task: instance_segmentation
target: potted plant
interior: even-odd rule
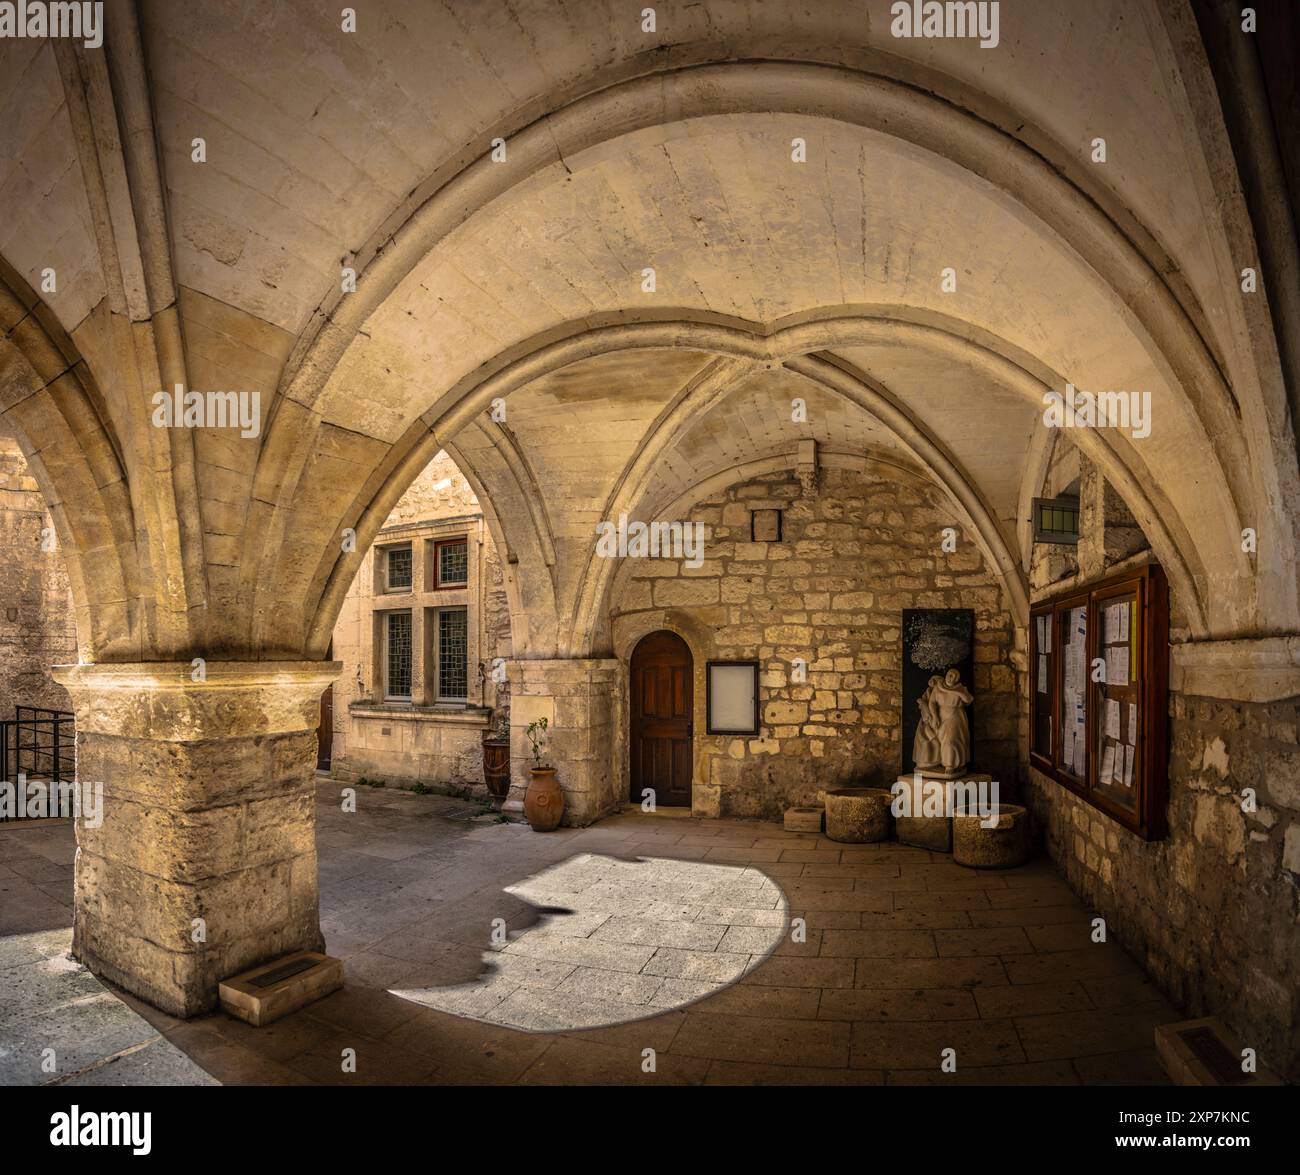
[[[531,745],[533,763],[530,769],[531,779],[525,794],[524,813],[534,831],[552,831],[560,824],[564,808],[564,796],[556,778],[556,769],[544,760],[548,725],[548,720],[544,716],[528,724],[526,734]]]
[[[494,809],[500,811],[508,795],[510,786],[510,746],[508,713],[503,710],[497,710],[494,727],[485,731],[482,738],[484,781],[492,799]]]

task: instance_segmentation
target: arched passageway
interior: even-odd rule
[[[217,981],[256,961],[320,943],[310,789],[320,693],[341,670],[326,654],[372,546],[430,461],[445,451],[477,498],[509,615],[511,729],[519,799],[527,721],[547,716],[574,824],[600,819],[628,796],[628,657],[652,628],[681,632],[694,651],[697,716],[703,660],[761,662],[762,732],[709,742],[695,721],[689,801],[698,812],[768,816],[853,772],[885,775],[898,750],[897,632],[904,608],[969,608],[976,622],[977,749],[998,772],[1029,789],[1030,612],[1047,591],[1155,560],[1171,584],[1173,715],[1225,701],[1252,735],[1229,759],[1274,756],[1298,686],[1297,472],[1286,301],[1270,294],[1292,272],[1273,225],[1258,235],[1192,5],[1024,5],[994,55],[890,35],[889,23],[837,2],[798,22],[783,4],[697,5],[650,35],[613,10],[554,0],[547,28],[470,20],[472,5],[402,4],[376,28],[346,35],[322,6],[211,5],[197,18],[151,1],[111,6],[102,53],[63,42],[6,41],[0,113],[23,140],[23,163],[5,157],[2,191],[47,193],[0,243],[0,408],[49,504],[76,602],[79,664],[59,672],[78,712],[80,770],[107,782],[113,816],[81,839],[75,950],[101,973],[179,1015],[211,1007]],[[1207,795],[1175,795],[1175,848],[1134,847],[1132,866],[1152,882],[1180,871],[1199,958],[1210,958],[1215,911],[1196,896],[1203,878],[1251,868],[1266,872],[1260,917],[1285,920],[1296,798],[1282,793],[1268,827],[1247,826]],[[703,527],[705,552],[646,568],[596,542],[599,527],[623,519]],[[1045,553],[1029,525],[1034,501],[1077,483],[1090,526],[1074,562]],[[1198,718],[1170,770],[1193,791],[1206,763],[1231,768]],[[1079,392],[1133,412],[1102,427],[1054,428],[1052,410]],[[1084,849],[1079,885],[1120,910],[1135,902]],[[1239,960],[1282,987],[1296,972],[1241,938]],[[1148,927],[1135,933],[1174,987],[1175,943]],[[1296,1013],[1280,996],[1258,1017],[1278,1039]],[[1061,853],[1074,811],[1047,799]],[[1223,851],[1188,862],[1206,836]],[[784,540],[758,537],[778,515]]]

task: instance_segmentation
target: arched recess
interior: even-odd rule
[[[700,502],[732,486],[770,474],[790,471],[797,463],[796,446],[786,449],[756,454],[748,461],[715,469],[673,497],[648,498],[642,502],[637,516],[648,521],[682,519]],[[819,468],[876,472],[888,480],[905,482],[926,490],[939,492],[974,529],[961,501],[925,467],[910,460],[906,451],[871,450],[859,453],[834,449],[818,452]],[[600,560],[611,569],[595,587],[599,594],[599,610],[593,620],[588,645],[612,640],[617,651],[619,634],[629,618],[611,616],[610,609],[634,560]],[[1027,624],[1028,606],[1023,584],[1018,587],[1000,572],[998,565],[991,560],[989,550],[980,542],[979,548],[989,574],[999,586],[1004,607],[1022,630]],[[1004,542],[1002,558],[1012,557]],[[588,655],[577,651],[574,656]]]
[[[611,635],[611,647],[619,665],[618,715],[615,730],[614,764],[619,773],[618,795],[625,797],[629,794],[630,769],[628,740],[631,723],[631,696],[630,673],[632,653],[643,638],[657,631],[670,631],[684,640],[691,654],[693,669],[693,720],[696,736],[692,740],[692,774],[696,785],[708,782],[708,759],[711,751],[710,740],[702,736],[707,730],[707,665],[718,656],[713,632],[686,611],[668,608],[627,614],[615,620]],[[698,787],[693,790],[693,797],[697,802],[702,792]]]
[[[469,377],[455,389],[455,408],[446,428],[464,427],[497,398],[504,398],[533,380],[579,360],[613,350],[686,346],[758,366],[782,364],[809,354],[867,342],[881,342],[922,349],[941,359],[951,356],[987,372],[990,380],[1040,406],[1044,392],[1065,385],[1060,376],[1039,367],[1036,373],[1026,370],[1024,357],[1007,358],[1010,349],[1002,340],[969,338],[969,329],[960,324],[911,321],[904,307],[834,307],[819,316],[802,316],[794,322],[768,325],[697,320],[685,310],[674,320],[588,327],[586,323],[573,324],[570,335],[547,341],[487,374],[478,382]],[[1076,431],[1076,441],[1112,481],[1152,540],[1155,550],[1188,600],[1194,630],[1208,632],[1208,608],[1203,589],[1209,578],[1196,538],[1207,537],[1204,515],[1197,530],[1182,523],[1132,444],[1103,430],[1087,429]],[[720,367],[690,389],[706,406],[726,381]],[[674,430],[681,427],[683,404],[667,410],[661,424]],[[1230,517],[1217,537],[1240,560],[1239,545],[1226,543],[1237,521]],[[596,613],[596,596],[586,591],[578,604],[588,619]],[[1248,563],[1238,563],[1239,584],[1250,581]],[[815,367],[824,381],[842,378],[826,367]],[[855,379],[842,362],[836,364],[847,381]],[[1007,565],[998,557],[994,566]],[[870,400],[880,393],[867,391]]]
[[[408,484],[444,444],[438,437],[463,434],[493,401],[579,360],[617,350],[682,346],[711,351],[745,369],[785,363],[832,346],[887,342],[959,359],[987,371],[989,379],[1039,405],[1045,390],[1063,386],[1062,378],[1020,355],[997,339],[972,339],[965,324],[912,321],[905,308],[835,307],[818,316],[803,316],[788,324],[740,324],[683,317],[661,321],[605,325],[571,324],[572,333],[537,347],[458,386],[451,421],[439,420],[437,430],[430,429],[428,417],[408,434],[409,444],[399,462],[393,453],[393,473],[361,514],[365,523],[356,527],[361,539],[372,537]],[[1155,478],[1146,473],[1132,445],[1102,430],[1077,430],[1076,441],[1110,478],[1153,540],[1153,547],[1190,604],[1193,631],[1208,633],[1208,579],[1198,543],[1215,538],[1202,518],[1197,530],[1183,524]],[[844,362],[823,357],[824,367],[813,365],[822,382],[847,381],[860,388],[864,381],[845,370]],[[728,382],[728,368],[718,367],[694,384],[692,391],[706,402]],[[547,563],[537,538],[515,538],[506,549],[532,549],[534,566]],[[350,579],[334,571],[333,590],[340,601]],[[316,644],[329,629],[327,609],[316,622]],[[587,592],[580,601],[590,618],[595,597]],[[1232,536],[1236,520],[1229,520],[1220,537]],[[988,542],[989,524],[972,527]],[[564,604],[550,599],[548,616]],[[1004,567],[1006,560],[994,555],[992,565]],[[874,403],[879,394],[868,389],[866,394]],[[486,486],[484,497],[489,500],[494,486]],[[964,490],[957,499],[975,500]],[[510,486],[510,480],[497,480],[495,486]],[[521,507],[515,521],[529,514]],[[1237,543],[1228,543],[1238,556]]]
[[[974,539],[990,571],[1000,580],[1008,611],[1022,629],[1028,622],[1028,593],[1022,573],[990,507],[978,487],[923,423],[914,418],[891,394],[841,360],[810,353],[785,359],[783,367],[833,392],[839,399],[857,406],[884,425],[897,440],[901,448],[926,469],[954,506],[959,520]],[[729,387],[750,369],[734,359],[730,367],[714,366],[709,378],[686,390],[676,403],[666,410],[614,491],[604,514],[608,518],[635,511],[643,502],[650,478],[663,453],[717,402]],[[588,556],[574,610],[574,621],[569,634],[569,656],[591,655],[613,576],[612,561],[595,557],[594,552]],[[788,469],[794,460],[792,444],[786,459]]]
[[[957,322],[913,321],[904,307],[837,307],[790,322],[769,325],[701,320],[679,310],[681,317],[657,322],[603,325],[571,324],[571,334],[547,341],[486,373],[465,379],[455,390],[455,410],[434,429],[428,417],[407,435],[412,441],[368,505],[360,508],[359,538],[368,542],[411,480],[444,443],[438,437],[467,435],[489,405],[539,378],[585,358],[617,350],[656,349],[677,344],[719,354],[719,363],[701,376],[661,416],[659,431],[676,436],[695,412],[715,402],[737,375],[757,367],[785,364],[838,391],[870,411],[887,413],[891,423],[947,470],[943,482],[969,518],[991,566],[1005,570],[1018,564],[978,493],[891,396],[838,358],[828,348],[885,342],[972,364],[987,373],[990,380],[1039,406],[1044,392],[1064,385],[1063,379],[994,338],[973,339],[968,325]],[[1200,549],[1206,538],[1219,539],[1241,561],[1237,545],[1226,542],[1238,521],[1230,517],[1217,537],[1209,531],[1207,510],[1196,527],[1184,524],[1134,446],[1111,430],[1076,430],[1076,442],[1108,476],[1152,540],[1154,548],[1185,599],[1194,633],[1208,635],[1211,577]],[[575,603],[574,620],[561,646],[575,656],[594,633],[604,586],[586,582]],[[334,597],[340,602],[351,576],[333,570],[330,601],[316,621],[314,642],[329,630]],[[531,566],[545,566],[546,556],[534,529],[512,537],[503,549],[532,551]],[[518,490],[503,473],[490,485],[480,478],[484,499]],[[1240,563],[1230,580],[1238,587],[1251,582],[1248,564]],[[544,615],[557,618],[566,606],[553,596],[554,582]],[[533,515],[514,497],[520,508],[511,515],[516,523]],[[662,452],[660,441],[648,437],[644,452]],[[534,593],[532,607],[521,604],[521,622],[544,594]],[[466,459],[467,476],[476,463]]]
[[[523,179],[555,164],[559,156],[668,120],[704,117],[713,112],[791,110],[878,128],[955,161],[1020,201],[1102,274],[1140,328],[1159,367],[1187,397],[1240,515],[1245,477],[1270,478],[1255,465],[1245,464],[1236,406],[1200,330],[1200,312],[1185,290],[1171,288],[1173,268],[1121,208],[1083,186],[1065,151],[1049,158],[954,104],[880,77],[810,63],[746,63],[728,66],[695,67],[632,81],[574,102],[514,135],[506,164],[477,160],[444,184],[408,218],[364,273],[358,290],[303,352],[297,369],[287,372],[283,389],[295,401],[313,403],[351,336],[418,260],[454,226]],[[1272,500],[1267,486],[1257,481],[1252,499]],[[441,417],[452,408],[444,399],[434,410]]]
[[[53,314],[4,259],[0,259],[0,414],[16,439],[48,505],[69,578],[76,615],[79,657],[84,661],[137,658],[150,623],[140,568],[136,559],[137,526],[122,452],[90,368]]]

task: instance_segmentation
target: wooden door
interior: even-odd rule
[[[673,632],[661,631],[646,635],[635,648],[631,661],[630,801],[641,804],[645,788],[654,790],[656,806],[691,806],[693,713],[693,660],[687,644]]]

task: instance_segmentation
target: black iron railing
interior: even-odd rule
[[[14,719],[0,720],[0,781],[17,782],[19,774],[45,782],[71,782],[75,775],[75,734],[74,715],[70,712],[40,707],[16,706]],[[6,819],[4,810],[0,807],[0,820]]]

